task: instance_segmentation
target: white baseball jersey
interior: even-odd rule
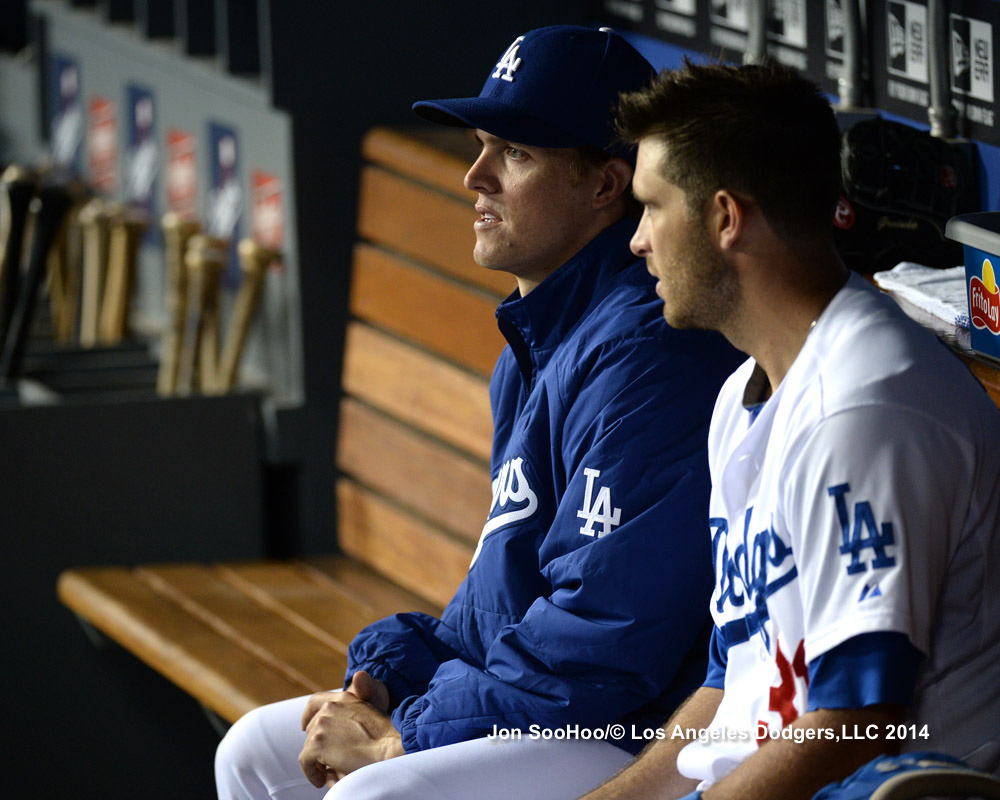
[[[702,780],[702,789],[723,777],[758,748],[758,737],[774,736],[809,709],[809,664],[839,645],[866,633],[901,632],[925,657],[919,662],[915,699],[902,749],[941,750],[995,772],[1000,760],[1000,414],[961,361],[862,278],[854,274],[819,318],[784,380],[763,407],[749,411],[743,401],[756,364],[749,360],[728,380],[719,397],[710,429],[709,454],[713,487],[710,510],[716,582],[711,604],[718,640],[728,643],[723,700],[709,731],[682,751],[677,762],[682,774]]]

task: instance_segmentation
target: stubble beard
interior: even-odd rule
[[[740,301],[740,290],[734,270],[715,249],[703,227],[697,223],[688,227],[681,245],[679,256],[671,260],[667,273],[677,276],[667,288],[672,305],[665,301],[664,317],[672,327],[719,331],[725,331],[726,323],[732,319]]]

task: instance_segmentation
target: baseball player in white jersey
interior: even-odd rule
[[[656,277],[666,319],[674,326],[715,329],[752,357],[727,380],[716,405],[708,440],[712,487],[709,521],[716,581],[710,608],[715,624],[706,682],[666,725],[638,761],[588,798],[628,797],[807,798],[879,755],[920,750],[946,753],[987,772],[1000,773],[1000,485],[1000,413],[959,359],[860,276],[848,273],[833,248],[831,221],[839,192],[839,136],[831,107],[816,87],[788,67],[687,66],[676,72],[663,72],[650,89],[623,96],[620,123],[624,136],[640,145],[633,190],[646,211],[631,245]]]

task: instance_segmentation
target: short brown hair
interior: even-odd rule
[[[794,240],[832,230],[832,220],[840,192],[840,137],[832,106],[817,86],[792,68],[775,63],[738,67],[719,64],[697,65],[686,59],[682,69],[661,71],[649,88],[621,95],[617,130],[625,141],[634,143],[649,136],[664,142],[670,157],[664,176],[684,191],[690,204],[699,210],[718,189],[725,188],[750,197],[759,207],[770,225],[782,236]]]

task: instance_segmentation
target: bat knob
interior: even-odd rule
[[[161,217],[161,227],[165,234],[175,232],[182,236],[190,236],[197,233],[200,228],[198,221],[184,216],[173,211],[168,211]]]
[[[256,273],[261,271],[274,261],[281,257],[281,251],[261,245],[251,238],[243,238],[238,245],[238,253],[242,269],[249,273]]]
[[[35,172],[27,168],[17,164],[11,164],[0,175],[0,183],[7,185],[18,183],[28,183],[32,185],[36,184],[38,179]]]
[[[108,215],[109,208],[107,203],[101,198],[95,197],[82,206],[77,216],[77,220],[80,225],[85,227],[96,224]]]
[[[191,269],[199,269],[205,267],[221,267],[225,261],[229,242],[224,239],[204,234],[195,234],[189,239],[185,257],[185,265]]]
[[[113,219],[113,225],[124,228],[133,234],[138,234],[145,230],[149,223],[149,218],[145,211],[135,206],[127,206],[118,210]]]

